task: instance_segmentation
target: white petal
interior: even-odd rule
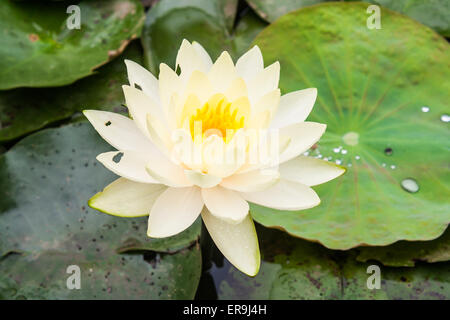
[[[318,185],[329,181],[338,177],[344,173],[346,169],[331,162],[304,156],[299,156],[280,165],[279,169],[281,177],[286,180],[297,182],[310,186]]]
[[[196,70],[191,73],[185,89],[185,99],[190,95],[194,95],[200,99],[201,104],[204,104],[213,94],[213,87],[207,75],[200,71]],[[199,107],[201,106],[196,106]]]
[[[163,192],[155,202],[151,210],[149,217],[147,233],[149,237],[158,238],[162,238],[172,236],[183,231],[193,224],[199,215],[203,207],[203,201],[201,195],[200,189],[196,187],[191,187],[189,188],[169,188]]]
[[[247,202],[237,193],[231,190],[229,190],[220,186],[215,186],[217,187],[211,188],[202,189],[202,195],[205,205],[208,209],[215,217],[220,218],[224,220],[229,223],[240,223],[247,215],[249,211],[249,206]]]
[[[280,136],[286,136],[290,138],[289,144],[285,150],[280,154],[279,159],[279,163],[283,163],[296,157],[301,154],[307,150],[317,142],[326,130],[326,125],[324,124],[313,122],[303,122],[295,124],[280,129]]]
[[[264,69],[263,57],[260,50],[258,46],[254,46],[237,60],[236,65],[236,69],[238,74],[247,82],[251,81],[250,80]]]
[[[168,130],[158,118],[152,116],[151,114],[147,114],[147,129],[149,136],[152,141],[164,155],[169,156],[169,152],[172,147],[172,141]]]
[[[154,101],[159,102],[159,86],[158,81],[154,75],[149,71],[140,65],[133,61],[125,59],[125,63],[127,68],[128,77],[131,87],[135,87],[136,83],[142,90],[142,91],[152,98]]]
[[[145,168],[149,161],[149,156],[135,151],[112,151],[97,155],[97,160],[101,162],[105,167],[113,172],[118,175],[132,181],[143,183],[161,183],[149,175]]]
[[[123,178],[119,178],[110,184],[102,191],[93,196],[88,202],[89,206],[105,213],[122,217],[137,217],[149,215],[151,209],[155,201],[167,188],[166,186],[158,184],[147,184],[134,182]]]
[[[204,64],[208,71],[212,66],[213,64],[211,58],[207,52],[198,42],[194,41],[193,40],[192,45],[193,47],[202,60]]]
[[[321,202],[314,190],[307,186],[300,183],[280,179],[274,186],[259,192],[247,193],[241,193],[244,199],[250,202],[263,206],[280,210],[300,210],[310,208],[316,206]]]
[[[249,98],[253,106],[262,96],[278,88],[279,77],[280,69],[280,65],[278,61],[265,68],[250,81],[248,82],[248,86]]]
[[[151,114],[152,116],[161,120],[165,122],[165,117],[160,107],[147,95],[142,91],[132,87],[126,85],[122,86],[124,93],[126,101],[127,107],[133,119],[138,127],[145,135],[149,137],[149,134],[147,128],[147,114]]]
[[[222,178],[207,174],[198,171],[192,170],[185,170],[185,173],[188,180],[193,184],[202,188],[211,188],[217,185],[221,182]]]
[[[202,218],[209,233],[218,248],[227,259],[238,269],[242,272],[250,276],[254,276],[258,273],[260,265],[260,254],[257,236],[253,221],[249,213],[244,220],[238,224],[228,223],[222,219],[218,218],[213,215],[205,208],[202,212]]]
[[[252,114],[253,112],[257,113],[265,111],[270,111],[271,115],[277,114],[277,111],[280,100],[280,89],[276,88],[278,89],[273,90],[261,97],[258,101],[252,108]]]
[[[229,88],[232,83],[237,77],[236,70],[231,57],[228,52],[224,51],[219,57],[209,71],[208,76],[216,92],[223,93]]]
[[[168,108],[171,99],[174,94],[180,92],[182,88],[182,83],[175,71],[173,71],[170,67],[163,63],[160,64],[159,83],[159,92],[162,105],[164,109]]]
[[[194,185],[188,180],[182,167],[174,163],[165,157],[155,157],[147,164],[146,169],[149,174],[155,179],[161,183],[171,187],[186,187]]]
[[[312,109],[314,105],[317,95],[317,88],[310,88],[302,90],[289,93],[282,96],[280,100],[278,111],[276,112],[271,125],[272,128],[280,128],[288,126],[297,123],[305,121]]]
[[[247,87],[245,81],[241,78],[236,78],[236,79],[232,81],[232,82],[224,94],[228,100],[232,102],[242,97],[247,97],[248,95]]]
[[[262,170],[256,170],[244,173],[239,174],[235,174],[226,178],[221,182],[221,186],[226,188],[231,189],[242,192],[253,192],[265,190],[275,184],[278,180],[280,176],[279,172],[277,170],[266,169]]]
[[[151,152],[156,149],[152,142],[139,130],[133,120],[119,114],[104,111],[92,110],[84,110],[83,113],[101,136],[106,141],[115,148],[119,150],[126,150],[147,151]]]
[[[203,72],[207,72],[209,68],[205,64],[203,58],[198,54],[196,49],[186,40],[184,39],[181,45],[176,58],[176,67],[180,67],[181,71],[180,76],[181,81],[186,81],[190,76],[193,71],[198,70]]]

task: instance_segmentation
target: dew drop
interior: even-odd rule
[[[382,167],[386,167],[386,163],[382,163]]]
[[[393,154],[393,149],[389,147],[385,148],[384,151],[385,155],[390,156]]]
[[[396,166],[395,165],[391,165],[390,167],[392,170],[396,169]]]
[[[341,154],[347,154],[348,151],[346,149],[342,149],[344,150],[341,150]]]
[[[358,156],[357,154],[355,157],[356,160],[359,160],[360,158],[359,154]]]
[[[339,147],[335,148],[333,148],[333,152],[338,153],[341,151],[341,148]]]
[[[422,112],[426,113],[430,111],[430,108],[427,106],[422,106],[421,109]]]
[[[415,193],[419,191],[419,186],[416,180],[412,178],[406,178],[401,181],[401,185],[403,189],[411,193]]]
[[[352,167],[352,163],[350,163],[349,162],[348,167]]]
[[[334,162],[338,165],[341,165],[342,164],[342,160],[338,159]]]
[[[442,119],[440,120],[446,123],[450,122],[450,116],[447,114],[443,114],[445,115],[442,115],[440,119]]]

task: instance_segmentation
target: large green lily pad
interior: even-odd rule
[[[222,51],[227,50],[235,59],[246,51],[256,35],[267,25],[253,13],[249,12],[243,17],[234,29],[230,28],[227,17],[234,17],[237,9],[233,5],[234,1],[224,0],[166,0],[158,3],[148,12],[142,35],[142,42],[145,52],[146,64],[152,72],[158,74],[159,64],[163,62],[174,68],[176,55],[183,39],[199,42],[206,49],[214,60]],[[234,7],[234,13],[230,12]]]
[[[420,241],[416,242],[400,241],[392,245],[385,247],[363,247],[356,249],[359,253],[357,257],[358,261],[366,262],[370,260],[378,261],[387,266],[414,266],[417,262],[422,261],[431,263],[436,262],[446,261],[450,260],[450,229],[447,229],[445,233],[437,239],[430,241]]]
[[[318,98],[309,120],[327,124],[327,131],[310,156],[320,157],[346,166],[348,170],[344,176],[315,188],[322,200],[318,207],[298,212],[277,211],[257,206],[250,207],[253,217],[263,225],[281,228],[295,236],[318,241],[332,249],[347,249],[360,245],[386,245],[401,240],[432,240],[441,235],[450,221],[450,169],[448,165],[450,144],[448,123],[440,119],[447,113],[450,88],[450,51],[448,42],[430,29],[406,17],[382,8],[383,28],[370,30],[366,26],[366,3],[326,3],[287,14],[268,27],[256,37],[255,43],[260,46],[267,64],[279,59],[281,66],[280,87],[284,93],[310,87],[318,87]]]
[[[367,273],[367,267],[372,264],[355,262],[355,252],[346,253],[334,252],[317,244],[294,238],[275,230],[258,228],[258,234],[261,242],[262,260],[260,272],[256,277],[250,278],[243,275],[225,261],[224,267],[214,267],[209,271],[214,276],[218,299],[315,299],[450,299],[450,263],[438,263],[431,265],[422,264],[414,268],[392,268],[380,266],[380,289],[368,289],[367,280],[373,273]]]
[[[143,8],[138,0],[86,1],[79,2],[81,24],[80,29],[68,29],[66,22],[71,13],[66,13],[68,3],[45,3],[15,2],[7,0],[0,3],[0,28],[2,32],[0,36],[0,89],[9,89],[19,87],[37,87],[65,85],[92,74],[96,68],[114,58],[122,52],[131,39],[139,36],[143,23]]]
[[[363,0],[366,2],[373,4],[379,5],[406,15],[432,28],[445,37],[450,37],[450,2],[447,0]],[[383,17],[381,17],[381,22],[383,22]],[[344,0],[347,1],[356,1],[354,0]]]
[[[84,109],[99,109],[123,113],[127,110],[121,106],[125,102],[121,85],[128,83],[126,68],[123,59],[129,59],[142,64],[142,51],[138,42],[134,40],[121,56],[112,62],[98,69],[95,75],[82,79],[71,85],[57,88],[21,88],[0,92],[0,141],[12,140],[50,124],[67,118]]]
[[[0,297],[10,299],[26,298],[34,299],[190,299],[194,297],[201,271],[201,255],[197,240],[200,232],[200,221],[181,234],[167,239],[150,239],[146,237],[147,222],[145,217],[129,219],[110,216],[91,209],[87,205],[87,199],[117,178],[94,160],[97,154],[111,149],[87,123],[78,123],[55,129],[43,130],[24,139],[0,157]],[[68,275],[65,270],[71,265],[78,265],[81,270],[81,290],[70,290],[65,286]]]

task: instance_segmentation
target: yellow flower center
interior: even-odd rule
[[[194,141],[196,137],[206,138],[211,135],[215,134],[223,138],[224,142],[229,142],[236,131],[244,127],[246,115],[248,114],[249,108],[247,105],[248,99],[237,99],[234,103],[229,102],[223,94],[216,94],[209,99],[201,108],[197,108],[190,116],[189,121],[191,135]]]

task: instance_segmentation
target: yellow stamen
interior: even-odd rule
[[[229,142],[237,130],[243,128],[245,123],[245,117],[249,111],[246,103],[240,111],[239,104],[229,102],[223,94],[216,94],[209,99],[203,106],[198,108],[190,115],[189,122],[191,134],[194,141],[195,141],[196,136],[201,134],[201,138],[205,138],[213,134],[216,134],[222,137],[225,142]]]

